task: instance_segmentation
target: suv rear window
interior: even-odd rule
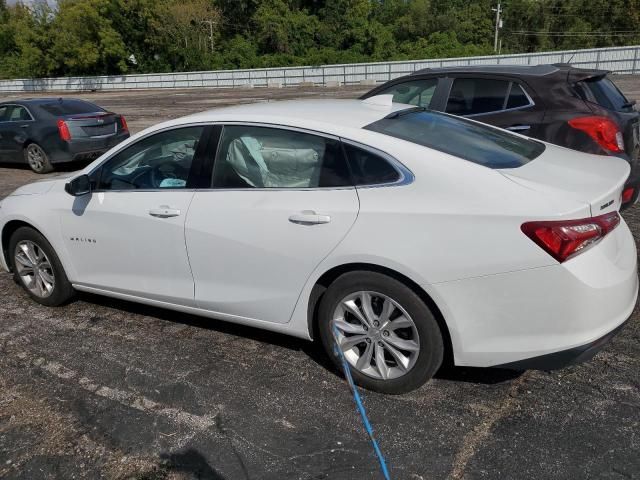
[[[605,77],[600,77],[575,83],[575,89],[582,100],[588,101],[599,105],[607,109],[618,111],[629,107],[629,102],[612,81]]]
[[[437,150],[493,169],[518,168],[539,156],[545,149],[544,144],[512,134],[508,132],[465,119],[421,109],[408,109],[390,115],[365,127],[365,129],[377,132]]]
[[[39,104],[41,109],[55,116],[59,116],[90,113],[104,112],[104,110],[96,105],[86,102],[78,100],[63,100],[49,103]]]

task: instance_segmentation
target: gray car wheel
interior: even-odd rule
[[[443,337],[436,319],[430,309],[414,291],[399,280],[377,272],[358,271],[347,273],[336,279],[328,288],[321,299],[317,318],[320,337],[325,349],[338,368],[342,369],[340,349],[348,364],[355,382],[361,386],[376,391],[393,394],[406,393],[419,387],[431,378],[442,364],[444,352]]]
[[[35,173],[42,174],[47,173],[53,170],[53,167],[44,149],[37,144],[31,143],[25,148],[24,153],[25,159],[30,167]]]
[[[14,232],[9,241],[9,260],[16,282],[21,285],[31,298],[42,305],[51,306],[58,306],[67,302],[74,295],[74,290],[55,251],[48,241],[37,231],[29,227],[21,227]]]

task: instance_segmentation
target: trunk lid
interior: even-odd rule
[[[516,169],[504,169],[499,171],[508,178],[524,187],[544,194],[588,204],[590,208],[592,217],[620,209],[622,189],[630,173],[629,163],[616,157],[592,155],[552,145],[546,143],[546,151],[534,160]]]
[[[118,122],[117,115],[110,112],[97,112],[93,113],[77,114],[64,116],[63,120],[67,123],[72,139],[81,138],[102,138],[114,135],[118,132]]]

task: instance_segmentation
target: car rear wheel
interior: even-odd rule
[[[47,173],[53,170],[53,167],[44,149],[37,144],[31,143],[25,148],[24,153],[25,159],[32,170],[37,173],[42,174]]]
[[[21,285],[31,298],[42,305],[51,306],[59,306],[68,301],[74,295],[74,290],[67,277],[57,255],[49,243],[40,233],[29,227],[21,227],[11,236],[9,248],[11,265],[16,282]]]
[[[439,326],[431,311],[416,293],[401,282],[383,274],[372,272],[351,272],[343,275],[333,282],[322,297],[318,315],[320,337],[327,353],[338,367],[342,369],[341,357],[335,348],[339,348],[350,366],[350,370],[356,383],[371,390],[394,394],[406,393],[419,387],[429,380],[439,368],[443,360],[444,346]]]

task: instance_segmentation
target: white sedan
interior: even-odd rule
[[[550,369],[591,357],[622,325],[634,310],[638,289],[636,250],[632,234],[618,213],[622,191],[630,166],[620,159],[579,153],[468,120],[395,103],[385,96],[364,100],[332,100],[265,103],[219,109],[163,123],[131,137],[70,178],[55,178],[21,187],[0,203],[1,263],[36,302],[53,307],[69,300],[75,291],[90,292],[275,331],[307,339],[320,338],[331,358],[338,362],[337,342],[360,385],[382,392],[399,393],[418,388],[436,372],[445,358],[464,366]]]

